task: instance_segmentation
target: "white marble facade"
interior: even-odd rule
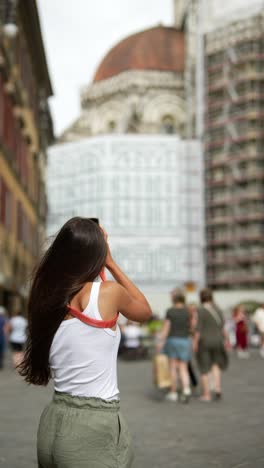
[[[147,136],[117,135],[84,139],[76,142],[57,145],[49,149],[48,170],[48,197],[49,207],[48,230],[49,235],[53,235],[68,218],[76,215],[99,218],[101,223],[108,231],[114,257],[137,284],[147,289],[165,290],[191,281],[200,286],[204,284],[204,229],[202,167],[202,160],[199,142],[182,140],[174,136]]]
[[[60,141],[66,142],[77,141],[81,138],[103,134],[123,133],[144,134],[157,134],[170,133],[185,136],[186,116],[183,75],[171,72],[143,70],[145,71],[132,70],[123,72],[108,79],[90,84],[83,88],[81,95],[81,112],[78,118],[61,136]]]

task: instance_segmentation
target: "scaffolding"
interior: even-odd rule
[[[206,40],[205,67],[205,89],[206,93],[205,132],[206,188],[207,241],[208,245],[208,283],[213,288],[260,288],[264,286],[264,242],[263,238],[264,228],[264,212],[263,208],[264,196],[264,75],[264,14],[259,14],[252,18],[238,21],[207,35]]]

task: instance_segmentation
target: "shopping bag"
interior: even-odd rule
[[[153,371],[154,383],[157,387],[161,389],[170,387],[171,385],[171,378],[169,368],[169,362],[168,357],[164,354],[158,354],[154,356],[153,363]]]

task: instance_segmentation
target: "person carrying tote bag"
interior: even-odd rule
[[[171,378],[169,364],[169,360],[166,354],[159,353],[154,356],[153,361],[153,378],[154,384],[158,387],[156,388],[162,389],[171,387],[172,383]]]
[[[101,228],[90,219],[77,217],[71,219],[62,227],[54,241],[43,257],[35,273],[30,293],[28,310],[29,320],[29,334],[24,359],[19,368],[20,373],[28,383],[39,385],[47,385],[52,376],[54,383],[54,394],[53,399],[44,410],[41,416],[37,438],[38,468],[131,468],[133,456],[129,432],[125,421],[120,411],[119,391],[117,384],[117,354],[120,338],[120,331],[116,322],[119,311],[130,320],[141,322],[148,320],[151,315],[150,307],[144,296],[116,264],[111,255],[107,241],[107,237]],[[109,270],[116,281],[95,282],[104,266]]]
[[[188,403],[191,395],[189,372],[188,371],[188,363],[191,359],[191,335],[192,321],[190,313],[185,303],[185,298],[184,294],[180,289],[176,289],[172,295],[172,307],[167,310],[166,317],[157,347],[157,352],[163,351],[169,357],[170,381],[171,381],[170,390],[166,396],[166,400],[173,402],[178,401],[179,397],[177,390],[178,373],[180,378],[181,386],[182,391],[180,395],[180,400],[184,403]]]

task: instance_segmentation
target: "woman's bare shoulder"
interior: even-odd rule
[[[113,302],[113,303],[118,302],[124,290],[122,286],[117,283],[113,281],[105,281],[100,284],[100,294],[101,300],[105,300]],[[87,283],[83,289],[80,293],[78,300],[79,309],[83,310],[86,308],[89,302],[90,298],[92,283]],[[73,306],[75,301],[71,301]]]
[[[106,320],[111,319],[115,317],[119,310],[120,304],[123,301],[121,300],[123,287],[119,284],[113,281],[106,281],[102,283],[101,282],[100,291],[99,306],[102,317]]]
[[[101,293],[106,295],[110,294],[118,297],[121,295],[124,290],[123,286],[113,281],[104,281],[106,282],[102,282],[101,285],[100,290],[101,288]]]

